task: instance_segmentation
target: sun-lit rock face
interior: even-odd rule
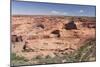
[[[15,45],[14,49],[12,45],[12,51],[18,54],[18,55],[22,55],[28,58],[32,58],[34,56],[44,54],[42,55],[46,55],[50,54],[53,55],[53,53],[58,52],[65,52],[69,53],[74,51],[78,49],[79,47],[83,45],[84,41],[85,41],[90,38],[95,38],[95,18],[91,17],[83,17],[77,18],[79,17],[74,17],[73,23],[68,23],[72,20],[68,20],[72,17],[58,16],[12,16],[12,29],[11,33],[12,37],[12,41],[16,43],[13,43],[13,45]],[[27,42],[27,49],[29,49],[27,53],[26,54],[26,56],[24,52],[22,52],[23,48],[24,45],[25,47],[25,42]],[[17,39],[21,40],[19,41],[15,40]],[[22,37],[19,37],[20,36]]]

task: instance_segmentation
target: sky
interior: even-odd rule
[[[17,1],[13,0],[12,3],[12,15],[56,15],[71,16],[86,16],[95,17],[95,12],[96,6],[92,6],[86,5],[82,6],[84,5],[78,5],[68,4],[64,4],[52,3],[48,3],[34,2],[19,1]]]

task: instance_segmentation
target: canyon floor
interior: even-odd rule
[[[95,27],[96,25],[96,21],[95,17],[84,17],[66,16],[42,16],[34,15],[30,16],[24,15],[14,15],[16,16],[12,16],[11,31],[11,64],[14,65],[23,65],[46,64],[59,63],[80,62],[95,61],[96,59],[96,31]],[[74,22],[70,24],[69,24],[70,22]]]

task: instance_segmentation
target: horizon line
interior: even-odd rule
[[[41,15],[43,14],[40,15],[36,14],[38,15],[32,14],[33,15],[23,14],[12,14],[12,16],[72,16],[79,17],[77,16],[79,15]],[[97,17],[95,16],[79,16],[80,17]]]

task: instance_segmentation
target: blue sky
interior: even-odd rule
[[[13,1],[12,4],[12,14],[15,15],[57,15],[72,16],[95,16],[95,6],[91,6],[87,5],[89,6],[85,5],[86,6],[78,5],[64,4],[57,4],[51,3],[47,3],[33,2],[26,2],[22,1],[24,2],[17,1]]]

